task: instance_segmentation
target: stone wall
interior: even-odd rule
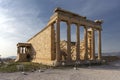
[[[30,43],[31,43],[33,48],[35,52],[34,51],[35,56],[34,57],[33,62],[41,63],[51,65],[49,64],[53,64],[52,63],[55,58],[55,57],[54,53],[55,55],[54,50],[54,30],[52,26],[50,26],[52,25],[48,26],[42,30],[42,31],[37,34],[27,42]]]
[[[15,61],[23,62],[27,62],[28,61],[26,57],[28,56],[25,54],[19,54],[21,53],[17,54],[17,57]]]

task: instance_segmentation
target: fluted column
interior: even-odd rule
[[[77,23],[76,33],[77,37],[76,35],[76,41],[77,39],[76,43],[77,41],[76,48],[76,60],[80,60],[80,32],[79,27],[80,27]]]
[[[92,30],[92,36],[91,34],[92,40],[91,40],[92,42],[91,47],[92,45],[91,49],[92,47],[91,54],[91,59],[94,60],[95,58],[95,31],[93,27]]]
[[[101,30],[98,30],[98,60],[101,60]]]
[[[70,61],[71,59],[71,29],[70,22],[67,22],[67,55],[68,53],[67,60]]]
[[[87,27],[84,27],[84,38],[85,50],[85,55],[84,59],[87,60],[88,58],[88,41],[87,37],[88,39],[87,34]]]
[[[60,20],[58,18],[56,21],[56,60],[59,61],[60,61],[60,56],[61,58],[60,51]]]

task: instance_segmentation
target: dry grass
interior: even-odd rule
[[[49,66],[44,65],[36,63],[28,62],[11,62],[13,63],[4,64],[6,63],[1,64],[0,67],[0,72],[12,72],[25,71],[32,71],[43,68],[49,68]],[[22,65],[22,69],[17,68],[19,67],[17,66]]]

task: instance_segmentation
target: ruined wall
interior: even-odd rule
[[[21,53],[17,54],[17,59],[16,57],[15,63],[17,61],[21,62],[25,62],[28,61],[26,57],[28,55],[24,54],[19,54]]]
[[[52,64],[51,60],[52,62],[55,58],[54,57],[54,34],[53,36],[54,32],[53,34],[54,31],[52,26],[48,26],[45,28],[40,32],[28,41],[30,43],[31,43],[33,48],[35,52],[34,51],[35,55],[33,61],[34,62],[35,62],[46,64],[50,64],[48,65]]]

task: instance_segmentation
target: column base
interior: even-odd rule
[[[60,66],[61,64],[62,63],[56,60],[53,62],[53,66]]]
[[[97,60],[103,60],[101,58],[97,58]]]

